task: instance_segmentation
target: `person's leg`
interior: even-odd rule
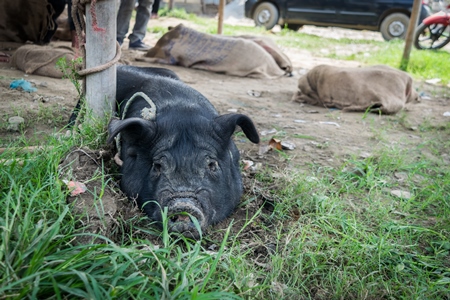
[[[131,18],[135,5],[136,0],[121,0],[117,16],[117,40],[121,45],[125,37],[128,32]]]
[[[130,41],[130,44],[143,40],[145,36],[147,28],[147,25],[150,19],[153,0],[139,0],[139,4],[137,8],[136,17],[136,21],[134,26],[133,31],[128,37]]]
[[[154,0],[154,2],[152,6],[151,17],[153,19],[157,18],[158,16],[159,7],[160,3],[160,0]]]

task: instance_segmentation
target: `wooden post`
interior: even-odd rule
[[[174,0],[169,0],[168,5],[168,9],[170,12],[173,8],[174,4]]]
[[[414,0],[411,16],[408,28],[405,39],[406,39],[405,44],[405,46],[402,58],[400,65],[400,69],[406,71],[407,68],[409,63],[410,54],[413,42],[414,36],[414,35],[419,17],[421,6],[421,0]]]
[[[219,0],[218,17],[218,30],[217,32],[220,36],[222,34],[223,28],[224,11],[225,5],[225,0]]]
[[[86,69],[99,66],[109,62],[115,57],[116,51],[116,22],[117,18],[116,11],[116,0],[104,0],[100,1],[96,1],[86,5]],[[115,111],[116,83],[116,65],[113,66],[103,71],[91,74],[86,76],[86,99],[88,107],[93,110],[94,115],[100,118]]]

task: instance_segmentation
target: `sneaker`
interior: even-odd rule
[[[138,40],[129,44],[129,49],[133,50],[146,51],[150,49],[151,47],[145,44],[140,40]]]

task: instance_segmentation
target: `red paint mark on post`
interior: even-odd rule
[[[91,15],[92,19],[92,27],[94,31],[99,32],[106,32],[106,29],[104,28],[98,27],[97,17],[96,12],[96,0],[92,0],[90,10]]]

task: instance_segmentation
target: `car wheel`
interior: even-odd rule
[[[298,31],[302,26],[303,28],[303,24],[286,24],[286,27],[291,30],[296,31]]]
[[[394,13],[387,16],[382,22],[380,28],[381,33],[383,38],[387,41],[391,40],[395,38],[404,39],[406,34],[409,23],[409,17],[402,13]]]
[[[279,12],[277,7],[273,4],[269,2],[263,2],[257,6],[254,12],[253,16],[256,26],[263,26],[268,30],[272,29],[277,23],[279,18]]]

